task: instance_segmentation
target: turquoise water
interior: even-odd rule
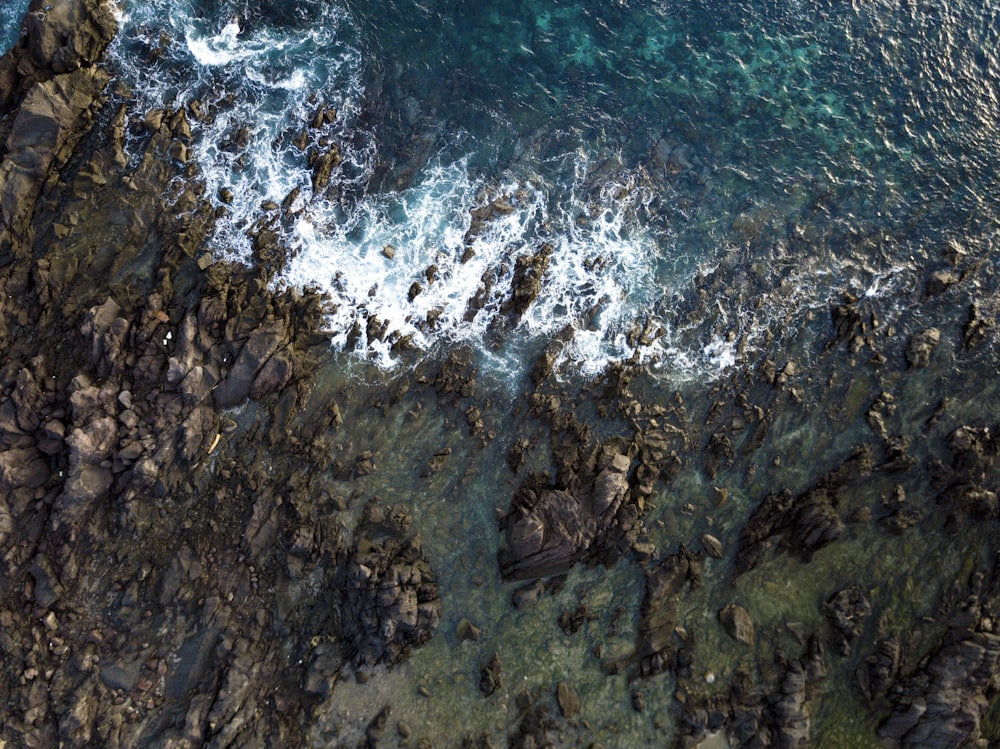
[[[250,259],[249,227],[262,216],[261,205],[299,191],[277,220],[296,255],[281,280],[299,286],[318,286],[334,296],[334,343],[390,368],[400,361],[399,338],[425,354],[464,340],[480,347],[486,364],[507,372],[568,324],[578,333],[562,354],[565,368],[594,375],[609,361],[637,354],[659,369],[703,376],[748,359],[844,291],[904,298],[915,273],[946,242],[990,243],[995,225],[997,29],[995,4],[908,5],[807,2],[616,2],[589,8],[566,2],[475,3],[167,2],[123,2],[125,21],[115,57],[148,105],[209,102],[213,121],[196,124],[196,155],[214,196],[224,187],[235,193],[215,242],[218,254]],[[488,289],[477,313],[468,310],[485,274],[508,289],[514,260],[545,243],[555,246],[544,291],[515,329],[497,323],[502,299]],[[305,155],[291,143],[322,103],[336,109],[338,118],[315,137],[337,141],[344,161],[334,174],[334,188],[314,196]],[[497,198],[512,209],[469,240],[470,210]],[[699,302],[696,286],[721,264],[724,273],[715,305]],[[659,326],[665,335],[637,347],[627,333],[634,324]],[[249,130],[249,146],[240,154],[230,146],[239,127]],[[386,339],[367,339],[370,318],[386,323]],[[398,251],[394,262],[383,257],[386,244]],[[420,281],[431,265],[437,270],[432,283]]]
[[[113,47],[113,65],[136,94],[135,117],[154,106],[187,107],[192,112],[193,154],[213,200],[228,211],[211,243],[216,255],[254,262],[247,232],[261,217],[272,221],[294,253],[276,283],[319,287],[332,297],[329,324],[335,347],[376,365],[369,378],[392,377],[419,358],[440,356],[456,343],[472,349],[485,369],[500,437],[482,456],[472,450],[463,426],[436,415],[386,428],[380,418],[348,425],[358,442],[389,443],[381,469],[361,490],[412,505],[432,563],[440,572],[445,610],[440,634],[400,670],[336,689],[329,712],[352,709],[351,730],[361,732],[383,697],[422,731],[441,730],[458,705],[471,715],[484,703],[475,688],[479,667],[495,646],[505,653],[510,683],[491,712],[476,712],[472,729],[502,733],[517,716],[509,704],[521,684],[543,690],[567,677],[591,698],[586,715],[599,739],[612,746],[615,721],[640,745],[662,737],[654,721],[672,718],[669,676],[649,683],[650,715],[632,715],[625,678],[605,679],[585,637],[567,638],[552,623],[584,590],[601,618],[589,634],[602,638],[613,607],[624,611],[620,638],[606,638],[609,655],[630,652],[642,585],[635,565],[573,572],[565,593],[515,613],[495,568],[494,506],[505,507],[518,481],[503,464],[518,424],[501,421],[535,353],[568,325],[576,335],[561,351],[560,374],[568,379],[592,376],[613,361],[637,356],[652,372],[651,400],[681,383],[710,386],[730,369],[768,357],[808,362],[829,338],[829,307],[845,290],[873,301],[883,326],[942,326],[957,341],[967,306],[924,306],[925,276],[959,252],[997,263],[1000,2],[630,1],[585,5],[563,1],[437,2],[122,0],[122,33]],[[738,591],[763,627],[779,632],[786,615],[819,616],[815,602],[856,571],[885,589],[914,584],[895,543],[858,533],[817,556],[810,585],[789,591],[799,567],[783,557],[742,580]],[[770,489],[764,468],[757,484],[721,473],[720,485],[733,486],[729,505],[715,513],[705,479],[693,469],[656,495],[649,525],[664,551],[708,529],[678,507],[688,501],[717,516],[715,531],[731,550],[750,508]],[[831,431],[821,407],[780,418],[762,464],[782,456],[784,485],[800,487],[870,433]],[[708,566],[706,588],[683,604],[682,616],[707,634],[700,679],[733,671],[732,646],[714,625],[726,571]],[[516,324],[501,311],[516,259],[546,244],[553,250],[538,298]],[[839,371],[841,408],[856,428],[881,383]],[[429,444],[469,450],[468,462],[411,491]],[[314,192],[307,152],[337,142],[343,159],[327,189]],[[946,577],[962,565],[950,542],[937,537],[927,548]],[[927,602],[896,592],[883,605],[916,620]],[[482,644],[458,643],[454,630],[467,615],[488,633]],[[816,720],[829,730],[853,704],[833,699]],[[906,402],[923,403],[936,380],[914,378]],[[474,228],[470,211],[499,200],[504,209]],[[298,142],[306,124],[325,106],[337,114]],[[662,336],[639,343],[631,333],[634,325],[662,330]],[[871,487],[854,500],[860,508],[879,500]],[[371,320],[388,325],[385,338],[368,335]],[[413,685],[426,685],[440,700],[427,704]],[[478,291],[484,277],[493,277],[493,290]]]
[[[29,4],[29,0],[7,0],[0,4],[0,53],[6,52],[17,40],[20,28],[20,22]]]

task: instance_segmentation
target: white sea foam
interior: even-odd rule
[[[236,17],[241,8],[223,3],[213,19],[198,16],[189,4],[159,1],[127,4],[115,56],[141,95],[140,107],[186,106],[196,99],[211,116],[193,123],[193,152],[212,200],[226,193],[226,212],[213,239],[218,255],[252,263],[251,228],[265,216],[294,252],[279,283],[322,289],[331,298],[329,325],[335,347],[353,350],[385,367],[395,366],[403,346],[427,352],[442,344],[462,342],[478,347],[488,365],[518,377],[525,365],[523,353],[571,326],[575,335],[560,349],[560,372],[596,375],[611,361],[625,359],[717,371],[735,363],[735,348],[709,345],[686,353],[675,346],[664,314],[669,299],[686,280],[661,268],[671,249],[669,236],[639,224],[635,211],[653,197],[637,174],[618,168],[595,180],[595,156],[580,151],[511,172],[488,183],[471,175],[467,159],[436,158],[402,191],[368,195],[349,203],[314,196],[305,156],[293,142],[321,104],[336,108],[337,119],[309,136],[313,145],[324,137],[339,144],[346,162],[335,179],[365,185],[374,161],[371,142],[357,126],[357,104],[362,98],[360,54],[340,38],[350,19],[325,5],[320,22],[307,28],[282,29]],[[551,250],[540,293],[516,324],[507,308],[518,257],[539,253],[546,244]],[[496,199],[508,205],[470,232],[472,211]],[[265,213],[263,203],[282,204],[293,189],[299,194],[290,206]]]

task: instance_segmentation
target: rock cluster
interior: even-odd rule
[[[597,538],[610,530],[629,490],[628,474],[630,463],[629,456],[605,451],[589,487],[575,484],[573,488],[545,487],[532,480],[522,484],[512,501],[510,511],[502,522],[507,544],[499,556],[501,574],[507,579],[519,580],[548,576],[563,572],[590,554]]]
[[[6,706],[0,740],[14,746],[250,745],[258,735],[285,746],[302,745],[306,714],[332,688],[346,667],[397,663],[434,633],[440,605],[434,576],[405,517],[373,503],[354,535],[318,506],[330,498],[320,471],[331,461],[322,432],[342,420],[334,407],[309,439],[292,424],[309,392],[308,377],[327,348],[320,297],[268,287],[273,265],[256,270],[215,262],[203,246],[214,226],[215,210],[204,198],[196,167],[181,156],[193,137],[184,111],[155,110],[136,117],[107,85],[109,77],[96,61],[116,29],[110,5],[94,0],[74,0],[51,5],[33,1],[21,40],[0,64],[0,301],[0,346],[6,352],[0,373],[0,589],[6,591],[0,610],[5,655],[0,700]],[[131,161],[123,156],[126,131],[135,136]]]

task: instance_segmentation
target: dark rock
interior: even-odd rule
[[[315,647],[310,660],[303,687],[307,693],[323,698],[327,696],[336,682],[343,664],[343,658],[339,647],[330,642],[322,642]]]
[[[871,605],[858,585],[853,585],[840,591],[823,604],[823,610],[833,629],[832,638],[832,643],[836,652],[845,657],[849,654],[852,642],[861,634],[866,621],[872,612]]]
[[[881,641],[875,655],[867,660],[866,669],[859,671],[859,681],[869,696],[876,699],[883,695],[892,705],[892,711],[879,727],[879,737],[893,740],[906,749],[977,746],[982,743],[983,721],[996,690],[998,668],[1000,664],[1000,635],[996,631],[994,614],[987,602],[994,600],[1000,591],[1000,581],[995,568],[990,578],[978,571],[970,576],[965,597],[956,603],[950,614],[950,626],[938,645],[920,664],[916,672],[887,688],[901,661],[898,643]]]
[[[502,574],[505,579],[522,579],[547,576],[565,571],[587,555],[598,536],[609,529],[628,492],[627,470],[629,463],[627,456],[621,456],[621,460],[612,460],[595,477],[588,491],[574,491],[564,488],[548,488],[532,478],[521,484],[512,501],[511,510],[500,525],[506,532],[506,546],[498,555]]]
[[[46,456],[33,446],[23,448],[13,448],[0,452],[0,488],[9,491],[19,487],[37,488],[42,486],[48,481],[50,473]]]
[[[514,273],[511,283],[511,294],[508,300],[500,307],[502,312],[512,314],[515,320],[519,320],[540,292],[542,279],[548,267],[553,250],[552,246],[546,243],[536,253],[519,257],[516,262]]]
[[[331,148],[318,156],[312,166],[312,183],[314,195],[319,195],[324,192],[330,183],[333,171],[342,163],[342,159],[338,146],[332,146]]]
[[[269,394],[281,391],[291,382],[295,369],[292,354],[286,347],[274,353],[265,363],[254,380],[250,392],[250,397],[256,400]]]
[[[132,689],[139,677],[143,662],[141,657],[137,656],[130,659],[102,665],[100,672],[101,681],[110,689],[119,689],[127,692]]]
[[[869,475],[872,469],[872,460],[869,448],[862,447],[836,469],[827,473],[816,485],[795,498],[788,490],[767,495],[754,511],[741,531],[733,574],[738,576],[755,567],[770,548],[791,553],[806,563],[817,550],[837,540],[843,532],[844,526],[836,511],[841,489]]]
[[[43,0],[32,0],[23,21],[21,38],[9,54],[0,59],[0,106],[10,106],[34,83],[47,80],[58,74],[65,74],[97,62],[106,47],[116,33],[117,25],[110,5],[102,0],[88,0],[47,5]]]
[[[647,704],[645,695],[640,689],[632,689],[630,694],[631,704],[634,711],[640,713],[645,712]]]
[[[965,346],[971,349],[976,347],[984,341],[989,331],[993,326],[995,321],[985,316],[980,305],[976,303],[970,305],[968,320],[963,329],[963,341]]]
[[[380,741],[385,731],[391,711],[389,706],[385,706],[379,712],[371,721],[366,728],[364,740],[359,745],[359,749],[377,749]]]
[[[576,634],[587,622],[596,620],[598,616],[590,611],[586,604],[581,603],[577,608],[571,611],[565,611],[560,613],[557,623],[564,633],[568,635]]]
[[[99,93],[108,80],[107,74],[88,68],[74,70],[33,86],[28,92],[12,123],[4,157],[0,164],[0,216],[3,225],[14,231],[21,231],[25,220],[30,216],[45,180],[55,161],[66,157],[80,136],[80,121],[86,118]]]
[[[263,323],[251,333],[229,373],[217,387],[214,392],[214,397],[217,407],[224,408],[237,405],[249,396],[255,379],[269,359],[287,339],[287,331],[284,323],[278,320],[272,320]]]
[[[947,289],[961,280],[959,275],[953,271],[949,270],[940,270],[932,273],[927,282],[926,289],[928,295],[931,296],[940,294],[947,290]]]
[[[421,551],[419,536],[407,536],[410,523],[409,514],[398,508],[385,509],[369,503],[357,532],[358,541],[343,571],[342,590],[343,634],[348,656],[357,668],[385,663],[391,665],[405,659],[412,648],[427,642],[436,630],[439,621],[441,605],[436,578]]]
[[[489,696],[493,694],[502,687],[503,667],[498,655],[494,654],[488,663],[481,667],[480,674],[479,689],[484,695]]]
[[[49,562],[44,557],[36,556],[30,567],[30,572],[34,581],[34,597],[37,604],[44,609],[50,608],[63,593],[63,589]]]
[[[649,676],[661,673],[674,667],[678,649],[674,634],[678,614],[677,599],[685,584],[697,585],[699,557],[682,547],[677,553],[666,557],[646,572],[644,595],[640,611],[641,616],[638,635],[638,645],[635,658],[638,662],[638,673],[642,676]]]
[[[882,701],[898,678],[902,662],[902,649],[900,639],[894,635],[878,641],[874,654],[867,657],[864,664],[856,670],[857,684],[871,705]]]

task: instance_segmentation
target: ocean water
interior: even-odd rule
[[[17,40],[19,33],[21,20],[29,5],[29,0],[7,0],[0,4],[0,53],[6,52]]]
[[[593,4],[546,0],[465,3],[454,0],[119,0],[122,30],[111,51],[117,78],[135,91],[134,117],[153,107],[188,107],[194,133],[192,152],[213,201],[228,211],[211,243],[216,256],[255,262],[249,231],[265,221],[281,234],[292,254],[275,283],[326,291],[333,347],[391,377],[420,358],[441,356],[457,344],[471,349],[500,385],[518,388],[538,351],[568,328],[558,371],[564,379],[593,377],[610,362],[637,357],[663,382],[704,384],[767,356],[806,363],[830,341],[830,305],[848,292],[871,301],[883,326],[961,328],[968,308],[926,307],[926,277],[962,254],[996,265],[999,209],[1000,1],[626,0]],[[672,717],[669,679],[648,684],[652,717],[631,714],[627,683],[601,675],[587,639],[563,637],[552,621],[586,587],[604,625],[615,606],[626,611],[622,639],[607,644],[612,655],[631,648],[641,585],[635,566],[574,571],[566,594],[526,613],[510,610],[508,589],[496,582],[493,505],[505,505],[516,482],[503,464],[514,426],[503,423],[477,477],[450,475],[408,499],[426,445],[469,449],[465,432],[435,415],[430,401],[421,419],[392,433],[384,466],[361,490],[414,503],[432,563],[441,571],[445,613],[441,633],[403,668],[361,686],[339,685],[331,710],[349,709],[358,734],[384,698],[411,720],[446,724],[458,705],[486,731],[493,721],[474,685],[488,648],[503,648],[514,685],[544,689],[566,676],[591,696],[587,719],[620,723],[636,745],[658,745],[653,721]],[[788,590],[799,567],[783,558],[739,589],[761,621],[779,630],[783,616],[815,610],[826,581],[867,574],[887,591],[920,573],[906,569],[920,550],[858,536],[818,555],[809,586]],[[789,415],[772,429],[783,436],[759,462],[785,458],[789,486],[809,483],[827,453],[840,455],[862,438],[832,430],[818,408],[808,416]],[[723,572],[709,568],[704,590],[683,605],[711,644],[703,668],[719,674],[752,661],[711,627],[724,595]],[[677,510],[686,501],[705,505],[709,486],[691,470],[656,498],[664,550],[707,530]],[[551,251],[539,296],[518,321],[503,310],[518,257]],[[749,509],[771,486],[737,488],[714,530],[731,549]],[[821,372],[839,383],[851,424],[861,423],[879,382],[840,373]],[[325,190],[314,192],[308,152],[325,152],[335,143],[342,159]],[[945,577],[962,568],[949,539],[936,536],[927,553]],[[466,613],[486,629],[485,645],[456,644],[455,626]],[[825,727],[849,724],[851,701],[830,699]],[[358,443],[386,439],[384,423],[354,424]],[[895,591],[893,601],[915,620],[925,604]],[[442,698],[430,706],[413,691],[424,678]],[[876,489],[865,488],[856,505],[878,502]],[[498,207],[484,223],[474,222],[473,210]],[[923,404],[929,397],[910,391],[908,402]],[[320,110],[336,113],[307,128]],[[914,424],[929,416],[912,405]]]
[[[473,345],[486,366],[516,382],[529,358],[567,325],[576,332],[561,353],[562,371],[592,376],[615,359],[637,357],[672,376],[711,376],[780,343],[843,292],[896,297],[905,309],[924,265],[938,260],[942,245],[992,242],[996,210],[997,8],[994,3],[674,2],[612,2],[593,8],[566,2],[452,3],[301,0],[120,0],[122,30],[112,52],[115,65],[137,94],[136,114],[154,106],[192,106],[195,157],[214,201],[229,211],[212,242],[216,254],[252,262],[251,229],[264,221],[280,232],[293,255],[276,283],[320,288],[331,296],[330,327],[335,345],[388,368],[461,342]],[[552,247],[541,293],[520,321],[503,312],[517,258]],[[328,187],[314,195],[308,159],[335,144],[341,154]],[[498,199],[504,211],[470,232],[473,211]],[[25,2],[12,2],[1,9],[8,45]],[[332,114],[314,130],[306,125],[326,107]]]
[[[251,261],[250,227],[263,218],[279,228],[294,254],[278,283],[318,287],[332,296],[330,327],[335,344],[391,369],[409,348],[427,354],[461,341],[475,345],[485,364],[516,379],[524,359],[567,325],[577,332],[562,354],[564,369],[592,376],[612,360],[638,356],[675,376],[722,371],[804,324],[841,292],[903,296],[942,243],[990,241],[996,198],[996,8],[993,3],[613,2],[594,8],[568,2],[454,3],[288,0],[281,2],[125,1],[116,59],[146,106],[200,103],[210,117],[195,126],[194,152],[214,197],[229,189],[229,216],[213,240],[217,254]],[[541,295],[516,325],[500,311],[517,259],[545,245],[553,248]],[[343,157],[329,189],[314,195],[305,150],[336,142]],[[501,198],[506,211],[470,235],[471,210]],[[292,142],[322,105],[336,110],[336,117],[296,145]],[[708,277],[715,281],[713,304],[698,298]],[[659,333],[636,341],[635,326]]]

